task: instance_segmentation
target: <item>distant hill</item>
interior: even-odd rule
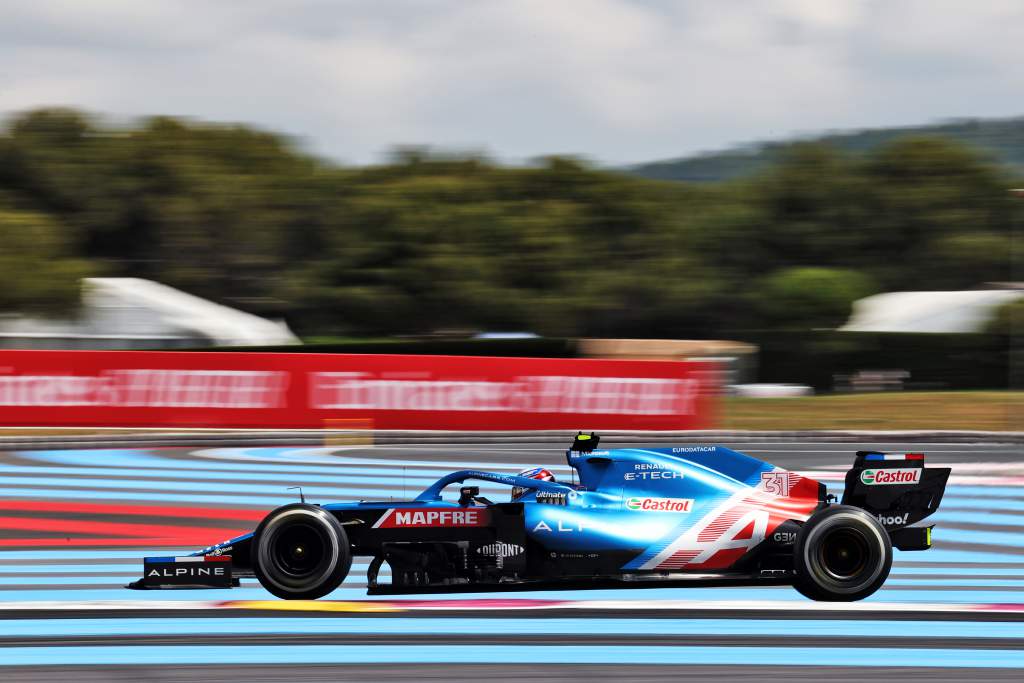
[[[765,142],[692,156],[640,164],[626,168],[627,172],[646,178],[697,182],[728,180],[753,173],[777,160],[787,147],[797,142],[820,142],[854,153],[866,152],[896,138],[917,135],[933,135],[949,137],[967,145],[975,147],[1024,174],[1024,117],[1008,119],[988,120],[973,119],[959,120],[914,127],[880,128],[846,132],[836,132],[814,137],[797,138],[776,142]]]

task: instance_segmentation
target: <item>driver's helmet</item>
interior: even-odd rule
[[[521,472],[516,476],[544,481],[555,482],[555,477],[551,472],[541,467],[535,467]],[[513,502],[518,500],[529,491],[532,490],[524,487],[516,486],[512,488],[511,499]]]

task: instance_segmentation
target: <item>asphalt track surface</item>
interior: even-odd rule
[[[679,680],[792,678],[798,680],[1024,680],[1024,460],[1020,446],[989,444],[860,444],[765,442],[726,445],[827,482],[836,492],[858,446],[926,453],[928,466],[953,464],[953,477],[936,521],[935,547],[927,552],[898,553],[887,586],[867,600],[850,606],[809,602],[787,587],[670,588],[385,597],[365,596],[365,558],[357,558],[346,584],[327,599],[311,603],[279,602],[252,581],[232,590],[133,592],[122,587],[139,576],[141,556],[191,550],[252,528],[269,508],[296,500],[288,486],[303,485],[307,498],[317,502],[412,497],[445,472],[470,466],[510,473],[531,465],[548,465],[561,479],[568,476],[563,450],[544,444],[313,448],[98,449],[0,453],[0,680],[304,681],[371,680]]]

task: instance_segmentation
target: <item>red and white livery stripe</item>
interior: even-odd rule
[[[703,517],[690,529],[643,565],[640,569],[689,570],[703,569],[711,570],[728,568],[781,524],[790,519],[805,520],[818,505],[818,482],[795,473],[777,469],[765,474],[756,488],[743,487]]]

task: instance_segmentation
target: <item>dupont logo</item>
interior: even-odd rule
[[[458,510],[438,509],[390,509],[374,524],[374,528],[390,529],[395,528],[428,528],[483,527],[489,524],[489,516],[486,510],[480,509],[462,509]]]
[[[688,513],[692,511],[693,499],[664,498],[643,498],[636,497],[627,499],[626,504],[627,509],[638,511],[648,511],[665,512]]]
[[[861,472],[860,479],[863,484],[868,485],[894,485],[917,484],[920,480],[922,468],[900,468],[898,469],[866,469]]]
[[[524,548],[518,545],[501,542],[498,542],[476,548],[476,552],[481,555],[493,557],[507,558],[516,557],[524,552]]]

